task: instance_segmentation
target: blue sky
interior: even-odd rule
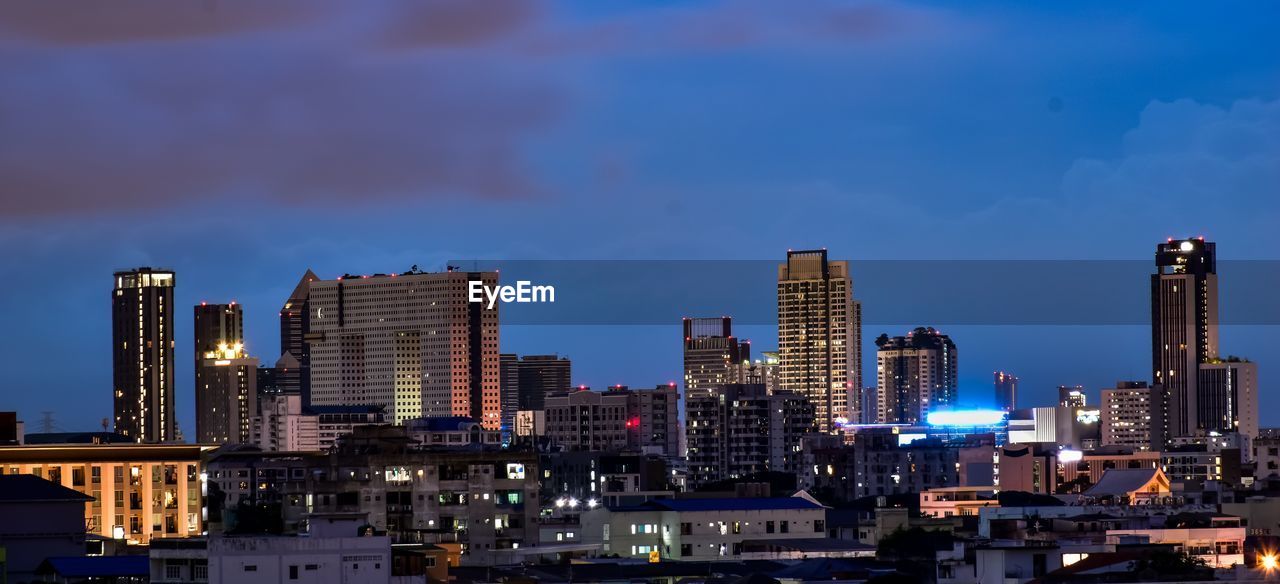
[[[1280,222],[1280,42],[1272,32],[1280,7],[1268,3],[1114,2],[1081,3],[649,2],[498,0],[487,2],[173,2],[122,0],[109,11],[20,0],[0,5],[0,55],[6,86],[0,94],[0,241],[9,284],[0,288],[0,312],[9,328],[0,340],[0,409],[17,409],[29,423],[51,409],[64,429],[90,429],[110,414],[109,293],[113,269],[156,264],[178,270],[178,305],[235,299],[246,306],[248,348],[268,361],[277,356],[277,309],[307,267],[322,275],[443,267],[447,259],[782,259],[787,248],[826,247],[840,259],[1146,259],[1166,236],[1206,235],[1227,259],[1280,259],[1271,233]],[[1149,365],[1146,326],[966,326],[947,328],[959,347],[963,398],[985,399],[996,367],[1019,373],[1027,400],[1047,400],[1058,383],[1085,384],[1092,392],[1119,378],[1143,378]],[[650,385],[680,378],[678,322],[665,326],[506,327],[501,335],[504,352],[568,354],[580,383]],[[1280,359],[1274,326],[1230,326],[1222,332],[1225,349],[1259,361],[1265,424],[1279,424],[1269,371]],[[179,417],[192,433],[190,318],[178,326]],[[744,330],[762,348],[774,343],[770,326]],[[929,323],[865,329],[865,339]]]

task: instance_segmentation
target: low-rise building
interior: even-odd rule
[[[962,487],[943,487],[925,490],[920,493],[920,511],[923,516],[932,517],[978,516],[978,509],[989,507],[998,507],[1000,503],[996,500],[994,487],[988,486],[966,486]]]
[[[602,543],[602,553],[618,555],[625,558],[667,559],[687,561],[741,561],[747,542],[826,538],[825,508],[803,492],[791,497],[757,498],[698,498],[656,499],[635,506],[599,509],[582,514],[586,536]]]
[[[220,451],[210,456],[207,472],[222,494],[222,502],[210,502],[211,509],[222,505],[224,522],[218,529],[232,532],[242,510],[264,508],[277,515],[282,533],[304,532],[313,513],[363,513],[374,532],[387,533],[397,543],[458,544],[463,565],[489,565],[513,561],[512,550],[538,545],[538,463],[537,454],[477,445],[454,447],[420,446],[402,427],[357,427],[328,453],[272,453],[241,450]]]
[[[132,544],[146,545],[152,537],[186,537],[200,535],[204,531],[201,456],[215,447],[204,445],[163,444],[51,444],[0,447],[0,475],[31,474],[93,498],[83,509],[86,532],[106,538],[124,540]]]

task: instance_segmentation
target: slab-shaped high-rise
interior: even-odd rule
[[[1215,243],[1196,239],[1172,240],[1157,245],[1155,257],[1156,273],[1151,275],[1151,290],[1153,381],[1164,389],[1162,414],[1165,439],[1195,435],[1201,429],[1198,382],[1200,365],[1216,359],[1218,355],[1218,290]]]
[[[115,431],[141,442],[163,442],[175,440],[177,436],[174,396],[174,295],[175,275],[174,271],[143,267],[132,270],[115,272],[112,296],[112,336],[114,423]]]
[[[336,279],[311,281],[308,286],[307,340],[310,405],[381,405],[393,412],[395,423],[419,417],[456,416],[473,417],[489,430],[500,430],[500,411],[498,306],[469,302],[470,282],[477,281],[490,288],[497,286],[498,272],[455,272],[429,273],[413,270],[404,274],[347,275]]]
[[[251,439],[251,420],[257,413],[257,397],[258,359],[248,356],[244,350],[243,314],[241,305],[233,302],[228,304],[214,304],[202,303],[194,307],[194,320],[196,428],[197,441],[201,443],[248,443]]]
[[[860,399],[862,383],[861,305],[854,299],[848,261],[828,261],[827,250],[788,251],[787,262],[778,266],[778,330],[780,362],[778,388],[805,397],[815,407],[815,425],[819,431],[829,432],[835,429],[837,419],[859,420],[860,416]]]

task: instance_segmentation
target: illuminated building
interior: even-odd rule
[[[112,332],[114,415],[115,431],[141,442],[163,442],[176,439],[174,372],[174,315],[173,299],[175,276],[173,271],[143,268],[115,273],[112,297]]]
[[[433,273],[414,271],[402,274],[380,274],[313,281],[308,284],[306,346],[311,406],[374,405],[386,406],[395,422],[421,417],[460,416],[476,418],[486,429],[500,430],[499,344],[498,309],[469,301],[470,282],[480,282],[489,288],[497,285],[498,273],[452,271]]]
[[[814,431],[814,408],[801,396],[784,392],[769,393],[764,385],[727,384],[716,388],[701,390],[686,396],[686,428],[689,483],[699,485],[726,479],[740,479],[767,471],[776,471],[794,474],[799,471],[801,437]]]
[[[731,317],[715,318],[683,318],[683,352],[685,391],[686,399],[693,394],[734,383],[742,383],[743,366],[750,358],[750,343],[732,336]]]
[[[918,424],[926,420],[933,410],[954,404],[957,396],[957,356],[956,347],[949,337],[932,328],[919,327],[905,336],[891,337],[882,334],[877,340],[877,402],[878,422]]]
[[[970,435],[993,435],[996,445],[1002,445],[1009,441],[1009,424],[1008,413],[1002,410],[947,410],[928,413],[927,424],[922,428],[907,427],[900,430],[900,435],[913,435],[922,429],[924,438],[940,438],[946,440],[962,439]]]
[[[946,439],[923,436],[907,441],[902,440],[903,427],[882,425],[857,428],[851,445],[836,437],[807,437],[802,443],[802,466],[799,478],[800,487],[812,493],[820,493],[824,501],[843,503],[870,496],[917,493],[927,489],[958,486],[989,486],[993,484],[995,448],[994,439],[990,434],[968,434],[961,438]]]
[[[777,351],[771,352],[760,352],[760,358],[754,360],[748,364],[744,365],[741,383],[764,385],[769,393],[778,390],[778,382],[780,361]]]
[[[1238,433],[1250,439],[1259,435],[1257,368],[1256,364],[1236,358],[1214,359],[1200,365],[1197,385],[1200,396],[1198,402],[1200,433]]]
[[[330,452],[261,452],[222,448],[208,457],[208,478],[222,495],[221,501],[211,501],[210,532],[219,533],[235,530],[238,516],[234,511],[239,504],[263,505],[279,514],[285,535],[303,532],[311,513],[365,513],[369,524],[398,543],[427,543],[460,546],[462,565],[492,566],[519,562],[523,550],[538,548],[539,466],[536,453],[500,449],[497,445],[473,444],[461,447],[418,446],[404,427],[362,427],[340,440]]]
[[[854,300],[848,261],[828,261],[826,249],[805,251],[788,251],[787,262],[778,266],[778,329],[780,368],[778,389],[803,396],[814,405],[816,424],[820,431],[836,431],[838,418],[861,419],[861,412],[850,412],[850,393],[862,389],[861,304]]]
[[[595,392],[584,387],[562,394],[545,397],[545,434],[552,448],[570,451],[611,451],[634,450],[676,457],[679,453],[678,392],[674,384],[657,386],[653,389],[633,390],[623,386],[613,386],[602,392]]]
[[[1018,378],[1010,373],[1002,371],[995,371],[994,379],[995,404],[997,408],[1007,410],[1013,410],[1017,408],[1017,394]]]
[[[1142,381],[1119,381],[1114,388],[1101,390],[1101,435],[1103,445],[1127,446],[1137,450],[1158,450],[1164,442],[1159,435],[1163,428],[1159,426],[1161,406],[1160,391],[1149,387],[1147,383]]]
[[[247,443],[251,441],[252,417],[257,414],[257,400],[258,360],[245,354],[243,342],[243,317],[241,306],[235,303],[225,304],[202,304],[194,306],[196,434],[198,442],[219,444],[226,443]]]
[[[1083,386],[1080,385],[1072,386],[1061,385],[1057,387],[1058,393],[1058,405],[1061,407],[1073,408],[1078,407],[1085,407],[1087,404],[1087,395]]]
[[[132,544],[146,545],[154,537],[184,537],[201,535],[205,528],[202,518],[203,499],[201,475],[201,455],[214,447],[200,445],[155,444],[59,444],[0,447],[0,470],[5,474],[32,474],[95,498],[85,505],[85,520],[88,533],[110,539],[122,539]]]
[[[1200,365],[1217,357],[1219,346],[1218,317],[1218,290],[1215,243],[1198,239],[1170,240],[1157,246],[1155,257],[1156,273],[1151,275],[1152,349],[1154,383],[1163,387],[1165,394],[1163,417],[1165,439],[1196,434],[1202,427],[1198,382]]]

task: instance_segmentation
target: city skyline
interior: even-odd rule
[[[245,307],[246,347],[267,366],[278,358],[278,311],[308,267],[321,275],[400,270],[414,264],[440,271],[451,258],[779,260],[780,250],[828,247],[837,259],[1124,259],[1148,262],[1151,245],[1170,237],[1204,237],[1219,243],[1219,262],[1276,259],[1268,228],[1280,220],[1274,195],[1280,108],[1274,58],[1280,44],[1268,28],[1280,6],[1248,6],[1233,14],[1207,14],[1195,3],[1132,5],[1027,6],[1016,11],[980,4],[960,13],[940,4],[844,6],[824,3],[808,15],[759,4],[702,3],[640,10],[602,3],[558,9],[517,1],[528,8],[456,36],[395,30],[396,8],[320,8],[308,17],[261,21],[255,15],[228,13],[227,28],[159,31],[140,16],[102,34],[86,34],[44,10],[1,14],[0,50],[29,90],[0,96],[4,135],[25,147],[0,153],[0,174],[12,186],[0,200],[6,273],[40,275],[45,285],[0,288],[6,321],[24,334],[0,337],[5,364],[21,364],[6,381],[4,404],[30,422],[50,410],[65,429],[96,429],[111,413],[110,322],[102,307],[105,274],[145,264],[177,271],[175,380],[180,426],[189,439],[194,433],[190,305],[236,301]],[[1016,371],[1021,403],[1048,403],[1057,384],[1084,384],[1093,394],[1120,379],[1149,379],[1151,331],[1144,325],[1088,327],[957,326],[904,321],[864,330],[864,368],[876,334],[937,325],[966,352],[959,374],[961,399],[990,388],[989,371]],[[574,359],[576,383],[641,387],[682,379],[678,324],[638,327],[503,327],[501,352],[561,355]],[[1224,346],[1259,362],[1261,424],[1271,425],[1280,400],[1268,391],[1268,365],[1280,362],[1272,325],[1222,325]],[[690,31],[729,16],[746,32],[717,40],[696,38]],[[770,328],[735,322],[735,332],[760,351],[777,348]],[[278,98],[310,105],[286,115],[260,106]],[[337,85],[353,89],[339,97],[309,102]],[[458,69],[469,73],[456,85],[437,78]],[[1015,339],[1047,332],[1035,348]],[[260,129],[275,123],[278,137],[264,141]],[[852,25],[835,31],[819,25],[832,19]],[[216,110],[246,121],[228,125]],[[142,78],[171,80],[158,88]]]

